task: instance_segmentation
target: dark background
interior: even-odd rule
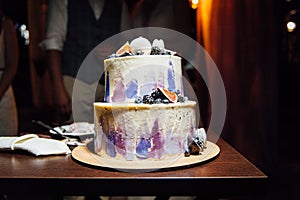
[[[237,146],[235,138],[225,135],[224,138],[246,157],[257,165],[270,177],[271,182],[270,199],[296,199],[300,198],[299,193],[300,163],[299,148],[300,135],[298,132],[300,115],[299,108],[300,64],[300,12],[299,14],[300,5],[299,1],[278,0],[273,2],[274,7],[264,7],[264,3],[261,7],[267,11],[271,8],[274,13],[274,19],[270,22],[274,28],[275,32],[271,32],[263,33],[267,36],[274,38],[273,45],[278,56],[272,58],[276,68],[277,84],[277,89],[278,95],[274,95],[274,101],[278,102],[276,109],[277,116],[277,124],[271,124],[269,125],[277,128],[273,135],[275,139],[269,139],[276,148],[269,149],[270,152],[265,152],[266,155],[270,155],[270,159],[275,157],[276,161],[268,161],[268,157],[267,159],[257,163],[254,157],[241,147],[249,144],[242,140]],[[18,31],[19,40],[20,54],[19,69],[13,85],[20,117],[20,132],[27,131],[30,123],[27,118],[26,111],[35,109],[32,100],[32,85],[30,76],[29,55],[29,51],[28,46],[24,44],[24,40]],[[6,13],[14,20],[17,31],[20,24],[28,24],[27,17],[27,1],[23,0],[5,0]],[[286,31],[286,23],[289,19],[294,20],[298,26],[294,32],[290,33]],[[290,10],[295,10],[296,14],[290,15]],[[268,68],[270,75],[275,74]],[[41,131],[36,126],[34,131]],[[272,133],[266,134],[272,137]],[[266,48],[265,51],[272,50]],[[267,119],[264,123],[269,123]],[[252,149],[256,149],[255,144]],[[251,144],[252,140],[247,142]]]

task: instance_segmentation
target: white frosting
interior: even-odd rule
[[[155,160],[163,160],[177,158],[183,154],[188,148],[196,133],[196,102],[192,101],[181,103],[157,104],[141,104],[133,103],[137,96],[149,95],[158,87],[166,89],[173,92],[179,91],[182,96],[184,95],[182,79],[181,62],[181,58],[173,55],[134,55],[136,56],[117,57],[104,60],[105,80],[105,103],[98,102],[94,103],[94,111],[95,115],[94,120],[96,134],[95,139],[95,152],[102,157],[112,158],[117,160],[128,161],[144,159]],[[162,41],[155,41],[155,45],[161,45]]]
[[[106,102],[133,102],[136,96],[142,96],[146,94],[150,94],[152,90],[158,87],[163,87],[171,91],[179,90],[183,96],[182,76],[181,63],[181,58],[177,56],[165,55],[140,55],[138,56],[131,56],[114,58],[106,59],[104,62],[106,93]]]
[[[195,133],[196,121],[195,110],[196,102],[191,101],[184,103],[154,104],[156,105],[128,103],[94,103],[96,136],[95,151],[102,156],[112,157],[116,159],[130,160],[151,158],[149,159],[164,159],[178,156],[188,149],[188,138],[192,138]],[[145,146],[146,143],[150,146]]]

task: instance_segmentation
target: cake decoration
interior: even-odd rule
[[[175,76],[174,67],[171,60],[169,61],[168,76],[168,90],[171,91],[175,91],[176,86],[175,85]]]
[[[116,53],[109,55],[108,58],[121,57],[127,56],[146,55],[174,55],[177,53],[174,51],[170,51],[172,50],[165,49],[164,41],[161,39],[154,39],[152,43],[152,45],[149,40],[141,36],[135,39],[134,39],[129,43],[128,41],[119,48]]]
[[[110,102],[110,85],[109,76],[109,72],[106,73],[105,86],[105,90],[104,101],[106,102]]]
[[[197,103],[188,99],[184,94],[181,66],[181,58],[173,51],[165,49],[164,41],[160,39],[155,39],[152,43],[147,39],[143,37],[139,37],[129,42],[127,41],[115,54],[111,54],[108,58],[104,60],[105,82],[105,102],[94,102],[95,137],[95,152],[101,156],[126,162],[137,160],[165,160],[177,158],[181,156],[197,155],[206,149],[206,134],[203,128],[197,129],[196,111]]]
[[[138,55],[150,55],[151,51],[151,48],[152,46],[149,40],[145,38],[140,36],[140,37],[137,38],[131,41],[130,46],[133,54]]]
[[[131,45],[130,47],[129,42],[127,42],[118,50],[117,51],[115,55],[118,56],[130,55],[132,52]]]
[[[188,148],[185,152],[185,156],[195,155],[199,155],[206,147],[207,143],[207,136],[204,128],[199,128],[201,129],[196,129],[195,134],[195,135],[192,139]]]
[[[137,96],[138,87],[138,83],[136,79],[132,79],[126,86],[126,91],[125,89],[126,97],[129,98],[133,98]]]
[[[115,85],[115,90],[113,92],[113,96],[112,94],[111,100],[114,102],[124,102],[126,97],[125,94],[125,87],[122,81],[120,80],[121,81],[117,81]]]
[[[153,44],[152,42],[152,47],[157,47],[161,50],[164,50],[165,49],[164,42],[162,39],[154,39]]]
[[[188,97],[181,95],[179,90],[172,92],[164,88],[157,87],[156,89],[153,89],[152,93],[149,95],[144,95],[143,97],[137,96],[135,98],[135,103],[153,104],[168,103],[174,103],[178,102],[183,103],[188,101]]]

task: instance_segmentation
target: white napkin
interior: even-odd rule
[[[52,139],[41,138],[40,139],[38,135],[32,134],[27,134],[22,136],[16,137],[0,137],[0,150],[16,150],[18,149],[27,151],[37,156],[52,155],[64,154],[68,154],[72,152],[71,151],[67,145],[64,142]]]

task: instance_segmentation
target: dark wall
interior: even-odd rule
[[[19,44],[19,65],[18,69],[13,85],[17,106],[19,108],[32,107],[32,99],[31,84],[29,66],[29,58],[28,45],[26,45],[24,40],[19,29],[22,24],[25,24],[28,28],[27,13],[27,0],[3,0],[4,11],[6,15],[12,19],[14,23],[16,30],[18,38]]]
[[[300,2],[296,1],[286,2],[282,1],[281,5],[281,9],[278,9],[280,28],[280,57],[279,80],[279,100],[280,104],[279,115],[280,119],[279,121],[280,135],[279,137],[284,140],[280,140],[280,156],[291,161],[300,161],[300,157],[297,156],[298,148],[298,141],[300,141],[300,136],[297,132],[299,121],[299,105],[300,99],[298,93],[300,85],[300,32]],[[290,21],[296,22],[297,26],[295,30],[291,32],[287,32],[286,24]]]

